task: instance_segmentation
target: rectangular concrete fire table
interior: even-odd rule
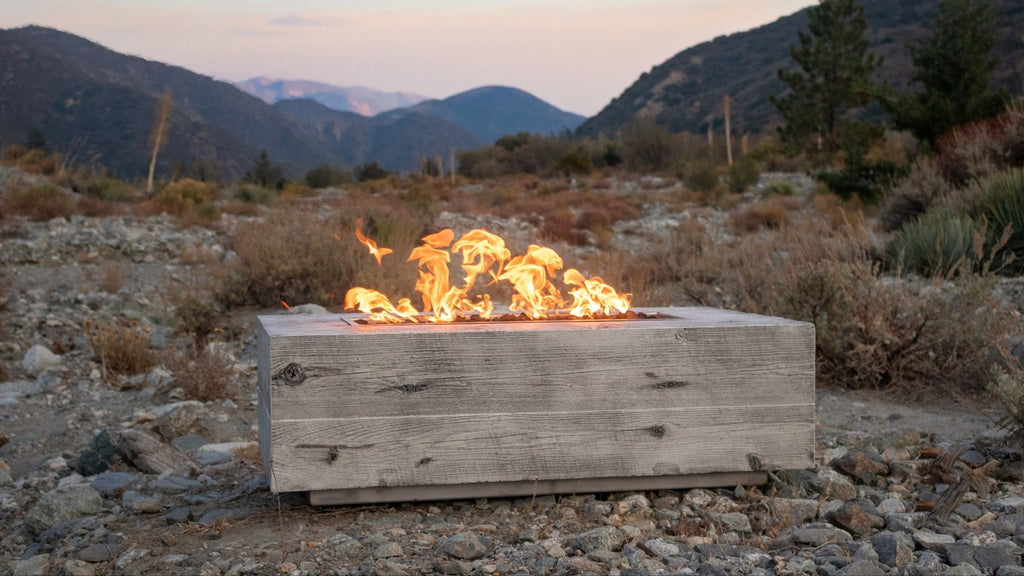
[[[260,316],[259,321],[259,441],[273,492],[308,491],[313,505],[721,486],[764,483],[766,470],[809,468],[814,462],[814,328],[806,322],[706,308],[649,308],[637,310],[657,318],[625,320],[582,320],[434,323],[391,325],[361,324],[362,314]]]

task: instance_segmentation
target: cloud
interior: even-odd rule
[[[271,18],[267,23],[272,26],[295,27],[333,27],[345,25],[347,22],[341,18],[326,16],[308,16],[300,14],[290,14]]]

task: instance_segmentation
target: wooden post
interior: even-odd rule
[[[713,157],[713,116],[708,116],[708,126],[707,137],[709,152],[709,156]]]
[[[728,165],[732,166],[733,162],[731,146],[730,108],[731,98],[725,94],[723,103],[724,105],[725,129],[726,140],[727,158]]]
[[[744,133],[741,139],[741,154],[745,156],[748,152],[749,144],[749,133]]]
[[[455,173],[456,169],[455,160],[454,148],[450,148],[449,161],[449,170],[451,182],[454,186],[455,180]]]

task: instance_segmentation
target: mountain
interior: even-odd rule
[[[383,115],[367,118],[355,113],[333,110],[312,99],[286,99],[273,104],[275,109],[303,126],[308,137],[314,139],[337,157],[343,165],[351,166],[373,161],[388,169],[402,171],[418,171],[421,167],[421,159],[441,156],[446,163],[451,149],[462,150],[476,148],[487,144],[475,136],[449,122],[428,114],[411,111],[393,115]]]
[[[487,143],[492,143],[503,135],[524,132],[544,134],[554,134],[566,130],[573,130],[583,122],[585,117],[562,110],[520,89],[501,86],[485,86],[460,93],[441,100],[428,100],[411,107],[386,113],[388,115],[398,115],[412,113],[426,114],[440,118],[462,128]]]
[[[777,69],[795,67],[789,55],[789,45],[798,43],[798,31],[807,29],[807,8],[796,13],[750,31],[720,37],[685,50],[647,72],[597,114],[578,127],[577,134],[593,136],[603,133],[610,135],[641,114],[651,115],[672,131],[705,132],[712,116],[716,130],[722,131],[723,96],[727,94],[732,98],[732,129],[737,133],[762,131],[781,120],[767,97],[785,92],[784,86],[777,78]],[[872,51],[885,59],[877,77],[899,89],[905,89],[911,81],[913,69],[907,46],[926,36],[938,7],[938,0],[861,0],[868,23],[868,38]],[[1001,40],[995,51],[1000,61],[992,79],[995,86],[1007,86],[1013,94],[1019,94],[1024,86],[1024,45],[1020,31],[1024,29],[1024,4],[1018,0],[996,0]]]
[[[354,112],[364,116],[371,116],[390,110],[412,106],[428,99],[428,97],[408,92],[384,92],[361,86],[342,87],[305,80],[286,80],[257,77],[235,84],[240,88],[270,104],[289,99],[312,99],[334,110]]]
[[[33,26],[0,31],[0,144],[21,143],[32,128],[40,129],[51,147],[82,161],[96,160],[117,175],[128,178],[141,177],[148,168],[150,149],[148,141],[161,94],[169,89],[175,102],[167,143],[159,158],[159,174],[168,175],[175,162],[189,163],[198,159],[216,162],[228,178],[238,177],[250,166],[263,148],[289,175],[311,165],[333,160],[332,155],[302,134],[301,128],[266,104],[229,84],[177,67],[117,53],[80,37],[48,28]]]

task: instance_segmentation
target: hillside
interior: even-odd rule
[[[393,115],[417,113],[435,116],[458,126],[487,143],[492,143],[502,135],[523,132],[546,134],[558,133],[564,130],[573,130],[583,122],[584,117],[555,107],[525,91],[510,87],[498,86],[485,86],[460,93],[441,100],[429,100],[412,107],[387,113]]]
[[[762,131],[780,119],[767,97],[784,92],[784,87],[777,77],[777,69],[793,66],[788,47],[797,42],[797,31],[806,29],[807,13],[806,9],[750,31],[720,37],[685,50],[647,72],[596,115],[582,124],[577,132],[582,135],[613,134],[622,126],[641,114],[653,115],[659,122],[674,131],[706,132],[709,118],[713,116],[716,130],[722,130],[722,96],[728,94],[732,99],[732,122],[735,133]],[[868,37],[873,51],[885,58],[878,78],[900,89],[907,87],[913,73],[906,45],[925,36],[938,7],[938,0],[862,0],[869,26]],[[1001,42],[997,48],[1000,63],[993,77],[994,83],[1019,94],[1024,84],[1024,43],[1019,31],[1024,29],[1024,4],[1014,0],[996,0],[1000,20]]]
[[[303,125],[307,136],[315,140],[338,158],[342,165],[352,166],[373,161],[388,169],[398,171],[418,171],[421,167],[421,159],[442,156],[446,162],[451,149],[463,150],[483,146],[485,142],[448,121],[427,114],[409,111],[395,115],[383,115],[367,118],[355,113],[333,110],[316,101],[308,99],[290,99],[277,102],[273,107],[286,116]]]
[[[291,175],[308,166],[332,160],[331,155],[302,135],[298,127],[264,103],[229,84],[173,66],[117,53],[79,37],[52,29],[32,26],[0,31],[0,144],[20,143],[34,126],[41,130],[51,148],[65,152],[80,161],[96,160],[117,175],[129,178],[142,176],[149,165],[149,140],[160,95],[170,89],[176,102],[167,144],[160,158],[158,174],[167,175],[178,161],[187,164],[197,159],[217,162],[228,178],[239,177],[263,149]]]
[[[270,104],[289,99],[312,99],[334,110],[354,112],[364,116],[372,116],[390,110],[412,106],[428,99],[428,97],[408,92],[385,92],[362,86],[343,87],[305,80],[287,80],[257,77],[235,84],[241,89],[257,97]]]

